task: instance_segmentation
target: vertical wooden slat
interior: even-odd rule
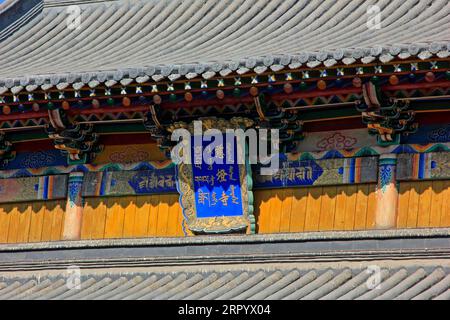
[[[320,213],[322,196],[323,188],[321,187],[310,187],[308,191],[308,195],[307,206],[305,221],[305,226],[304,231],[318,231],[319,225],[319,217]]]
[[[444,200],[442,204],[440,223],[441,228],[442,227],[450,227],[450,180],[446,180],[444,185],[443,198]]]
[[[169,205],[170,195],[161,195],[160,198],[159,208],[158,213],[157,228],[156,232],[158,237],[159,236],[166,236],[167,232],[167,226],[169,210]]]
[[[81,239],[90,239],[92,230],[92,226],[94,215],[94,210],[92,200],[93,202],[94,198],[87,198],[86,197],[85,202],[83,209],[82,223],[81,232]]]
[[[43,225],[45,210],[46,210],[44,206],[42,206],[42,203],[33,203],[32,206],[31,222],[30,227],[29,238],[29,242],[37,242],[41,241]]]
[[[444,199],[443,197],[444,191],[444,181],[433,181],[432,184],[431,196],[430,219],[429,227],[440,227],[440,222],[442,207]]]
[[[377,186],[376,184],[372,184],[368,186],[370,187],[369,188],[368,205],[367,210],[366,229],[374,229],[376,224],[376,200],[376,192]]]
[[[154,195],[150,197],[149,198],[150,207],[148,231],[148,236],[156,236],[157,234],[158,215],[160,199],[160,195]]]
[[[304,231],[307,204],[308,196],[308,188],[295,188],[292,193],[293,197],[292,210],[291,216],[290,231],[293,232],[300,232]]]
[[[125,197],[121,199],[121,201],[125,207],[124,225],[123,232],[123,236],[126,237],[133,237],[134,235],[133,233],[135,225],[136,203],[136,196],[131,196],[129,197]]]
[[[53,241],[57,241],[62,239],[63,230],[65,214],[65,200],[60,200],[54,202],[51,209],[53,217],[52,218],[52,225],[51,240]],[[48,210],[48,205],[47,208]]]
[[[148,231],[148,224],[150,212],[150,205],[148,197],[144,196],[137,196],[136,201],[136,215],[134,228],[134,232],[133,232],[136,237],[144,237],[147,235]]]
[[[420,191],[420,186],[416,183],[411,183],[411,186],[409,194],[408,216],[407,221],[407,228],[416,228],[417,226],[417,221],[419,205]]]
[[[9,209],[10,209],[8,205],[4,204],[0,207],[0,243],[7,243],[8,237],[9,224],[10,220]]]
[[[432,195],[432,181],[425,181],[420,184],[420,188],[419,205],[418,212],[417,227],[428,227],[430,223],[430,215]]]
[[[321,203],[320,215],[319,220],[319,231],[334,230],[334,224],[336,205],[337,189],[334,185],[329,187],[323,187],[323,193]]]
[[[399,196],[397,214],[397,228],[405,228],[407,227],[407,223],[409,210],[409,201],[411,189],[411,184],[407,182],[402,182],[400,183],[399,192]]]
[[[123,235],[124,215],[125,209],[119,198],[112,197],[107,200],[107,210],[105,224],[105,238],[121,238]]]
[[[8,243],[17,243],[17,239],[19,226],[20,218],[20,212],[17,204],[13,204],[12,208],[10,212],[10,221],[8,233]],[[39,241],[40,239],[36,240]]]
[[[344,230],[354,230],[355,222],[355,212],[356,208],[357,196],[358,189],[356,185],[350,185],[346,187],[346,192],[347,196],[345,208],[345,217]]]
[[[347,195],[346,193],[347,187],[345,186],[337,186],[336,194],[336,206],[334,222],[334,229],[337,230],[344,230],[345,226],[346,208]]]
[[[280,229],[280,225],[281,213],[282,202],[279,194],[282,193],[282,189],[273,189],[271,191],[269,219],[270,221],[270,226],[268,232],[271,233],[279,233]]]
[[[180,202],[176,202],[178,203],[178,219],[177,232],[177,236],[182,237],[186,236],[185,235],[183,229],[183,225],[184,219],[183,215],[182,208],[179,203]],[[177,196],[177,201],[178,199],[178,194]]]
[[[17,242],[20,243],[24,243],[28,242],[31,220],[32,209],[32,205],[30,204],[21,204],[18,206],[20,211],[19,220],[19,225],[17,238]]]
[[[271,190],[258,190],[254,192],[255,200],[255,206],[254,204],[255,211],[255,215],[257,223],[258,228],[257,229],[257,233],[268,233],[270,226],[270,204]]]
[[[282,232],[289,232],[290,228],[290,224],[292,207],[292,203],[293,193],[292,189],[285,189],[283,193],[281,194],[281,198],[280,200],[282,201],[281,206],[280,224],[280,228],[279,231]]]
[[[365,184],[363,184],[358,186],[357,200],[355,212],[355,216],[354,229],[357,230],[363,230],[367,227],[366,226],[367,211],[368,205],[369,185]]]
[[[46,242],[44,241],[49,241],[51,240],[52,226],[53,219],[52,204],[51,202],[47,203],[45,202],[41,202],[41,204],[45,209],[43,216],[44,216],[43,221],[43,226],[42,230],[41,241]]]
[[[93,203],[94,213],[92,223],[91,235],[91,239],[100,239],[104,238],[105,231],[106,211],[107,211],[106,200],[105,198],[97,198]]]
[[[177,234],[179,219],[179,210],[178,199],[177,195],[170,195],[169,200],[169,209],[167,227],[167,234],[168,236],[175,237]]]

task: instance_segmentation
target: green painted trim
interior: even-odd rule
[[[13,143],[16,142],[20,142],[38,140],[44,140],[49,139],[48,135],[42,132],[32,132],[34,133],[29,132],[25,132],[21,133],[19,132],[16,132],[12,133],[7,133],[8,137],[8,140]]]
[[[85,152],[80,160],[71,160],[69,156],[67,154],[67,164],[70,165],[75,165],[86,164],[87,162],[87,155]]]
[[[395,166],[397,163],[397,159],[391,158],[379,158],[379,165],[391,165]]]
[[[246,152],[245,150],[246,156],[246,163],[247,179],[247,183],[248,205],[248,215],[250,222],[250,233],[252,234],[256,234],[256,218],[254,215],[254,205],[253,184],[253,178],[251,165],[249,162],[249,150],[248,143],[246,143]]]
[[[385,141],[381,140],[380,135],[377,135],[377,145],[385,147],[383,146],[399,145],[400,143],[400,134],[396,133],[398,134],[395,134],[395,139],[392,141]]]

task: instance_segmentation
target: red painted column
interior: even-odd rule
[[[398,191],[396,183],[396,174],[397,154],[385,154],[380,156],[379,162],[378,177],[377,198],[376,215],[375,220],[377,229],[391,229],[396,227],[396,220],[398,201]]]
[[[83,204],[82,189],[84,173],[80,172],[74,172],[69,175],[67,198],[66,210],[66,214],[64,223],[63,236],[63,240],[79,240],[81,237],[81,229],[83,210]]]

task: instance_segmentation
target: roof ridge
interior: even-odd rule
[[[45,8],[54,7],[61,7],[75,5],[79,5],[92,4],[108,2],[115,2],[119,0],[43,0],[44,6]]]
[[[43,4],[42,0],[30,0],[26,1],[18,0],[8,0],[0,5],[0,42],[7,37],[16,31],[24,25],[38,13],[42,10]]]
[[[5,2],[1,3],[0,4],[0,14],[4,11],[5,11],[16,2],[20,0],[5,0]]]

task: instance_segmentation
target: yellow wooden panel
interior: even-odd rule
[[[52,223],[51,240],[53,241],[62,240],[64,222],[65,218],[65,205],[66,201],[64,200],[60,200],[58,201],[52,202],[51,204],[47,204],[47,206],[46,210],[50,210],[52,213]]]
[[[147,235],[148,231],[149,218],[151,205],[150,205],[148,197],[142,196],[138,196],[136,199],[136,213],[135,219],[134,232],[133,232],[136,237],[144,237]]]
[[[292,211],[293,194],[292,189],[284,189],[280,199],[282,201],[281,206],[280,224],[280,228],[279,231],[282,232],[289,232],[290,228],[291,213]]]
[[[416,228],[417,226],[417,220],[419,207],[420,191],[420,187],[419,183],[412,183],[411,186],[409,194],[409,203],[408,208],[407,227],[410,228]]]
[[[107,199],[107,210],[105,222],[105,231],[104,238],[120,238],[123,236],[124,214],[125,210],[119,198],[113,197]]]
[[[45,209],[43,216],[43,224],[41,236],[41,241],[45,242],[51,240],[52,231],[53,219],[53,213],[51,209],[51,203],[40,202],[41,206],[43,206]]]
[[[12,208],[9,214],[10,214],[10,221],[8,233],[8,243],[17,243],[17,238],[19,229],[20,217],[20,209],[18,208],[18,204],[13,204]]]
[[[169,213],[167,221],[167,235],[171,237],[175,237],[177,235],[178,231],[178,227],[180,219],[179,218],[180,211],[180,207],[178,203],[178,196],[175,194],[171,195],[170,194],[169,203]]]
[[[407,182],[402,182],[400,183],[399,192],[398,206],[397,213],[397,228],[406,228],[407,226],[408,217],[409,209],[409,202],[411,190],[411,184]]]
[[[10,205],[3,204],[0,208],[0,243],[7,243],[8,238],[8,234],[10,217],[9,213],[10,209]]]
[[[440,222],[440,226],[443,227],[450,227],[450,181],[446,180],[444,186],[443,199],[444,199],[442,207]]]
[[[20,213],[19,218],[19,224],[17,238],[17,242],[20,243],[24,243],[28,242],[30,227],[32,210],[32,206],[29,204],[19,204],[18,207]]]
[[[125,237],[132,237],[134,236],[133,232],[134,232],[135,223],[136,205],[136,196],[129,196],[131,197],[126,197],[122,198],[121,202],[125,208],[124,222],[123,235]]]
[[[305,221],[305,226],[304,231],[318,231],[319,227],[319,218],[320,214],[321,204],[323,189],[322,187],[312,187],[308,189],[308,194],[307,207]]]
[[[270,205],[269,218],[269,228],[268,232],[271,233],[278,233],[280,230],[281,209],[282,205],[282,201],[280,198],[280,194],[282,193],[282,189],[275,189],[271,190],[271,197],[269,201]]]
[[[105,230],[105,226],[107,207],[106,203],[107,199],[101,198],[97,198],[93,204],[94,212],[93,216],[91,234],[90,238],[93,239],[102,239],[104,238]]]
[[[293,191],[293,197],[292,208],[290,228],[290,232],[299,232],[304,231],[305,220],[306,214],[306,208],[308,197],[308,188],[294,188]]]
[[[95,209],[94,207],[95,203],[95,198],[86,198],[85,200],[85,204],[83,210],[82,222],[81,235],[81,239],[90,239],[93,225]]]
[[[374,229],[375,227],[376,206],[376,200],[377,202],[376,195],[376,191],[377,185],[372,183],[369,187],[368,206],[367,210],[366,229]]]
[[[429,227],[440,227],[440,221],[443,204],[444,198],[443,198],[445,190],[444,187],[445,181],[433,181],[431,191],[431,205],[430,212]]]
[[[169,211],[169,207],[170,195],[161,195],[159,199],[160,199],[158,214],[157,227],[157,231],[156,229],[157,236],[166,236],[167,234],[167,228]]]
[[[417,227],[428,227],[430,223],[431,200],[432,200],[432,181],[425,181],[420,184],[420,188],[419,203],[418,212]]]
[[[184,218],[182,208],[178,201],[178,217],[177,232],[176,236],[182,237],[186,236],[183,230],[183,226]],[[187,235],[189,235],[190,231],[188,229],[187,231]],[[178,195],[177,198],[178,200]]]
[[[31,242],[37,242],[41,241],[42,235],[42,231],[44,223],[45,206],[42,206],[42,203],[40,203],[36,202],[32,204],[31,220],[30,227],[30,232],[28,237],[28,241]]]
[[[319,220],[319,230],[321,231],[330,230],[334,230],[334,224],[336,205],[337,189],[334,185],[329,187],[323,187],[323,193],[321,203],[320,215]]]
[[[349,185],[346,189],[347,196],[345,210],[345,217],[344,230],[354,230],[355,224],[355,215],[357,199],[358,191],[358,186],[356,185]]]
[[[369,185],[367,184],[363,184],[358,187],[357,195],[357,199],[355,212],[354,229],[357,230],[362,230],[366,229],[366,223],[368,204],[369,189]]]
[[[160,196],[159,195],[155,195],[150,197],[149,198],[150,208],[148,230],[148,236],[156,236],[157,234],[158,215],[159,209]]]
[[[178,194],[167,194],[165,195],[137,196],[115,197],[105,198],[107,203],[104,238],[112,238],[167,236],[184,236],[182,228],[182,215],[181,208],[178,202]],[[99,204],[93,206],[95,211],[102,208],[101,201]]]
[[[256,218],[257,224],[257,233],[265,233],[269,232],[270,220],[270,204],[271,190],[259,190],[254,192],[254,208],[255,212],[254,213]]]
[[[335,211],[334,228],[336,230],[344,230],[345,226],[346,210],[347,195],[346,190],[347,190],[347,186],[337,186],[336,197],[336,207]]]

